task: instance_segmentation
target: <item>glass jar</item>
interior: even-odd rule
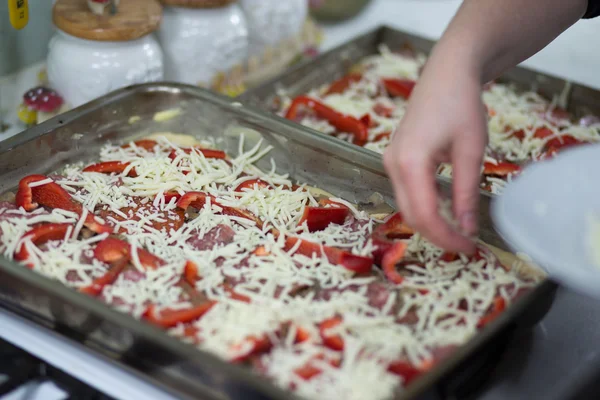
[[[240,0],[240,4],[247,18],[250,37],[250,53],[253,55],[261,55],[267,47],[272,47],[285,40],[297,36],[301,32],[308,14],[308,0]]]

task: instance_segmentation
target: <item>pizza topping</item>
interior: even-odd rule
[[[349,209],[345,207],[331,207],[327,208],[323,207],[306,207],[302,216],[299,222],[299,226],[305,222],[310,232],[320,231],[326,229],[331,224],[335,224],[340,225],[344,223],[349,214]]]
[[[425,55],[414,52],[392,52],[383,45],[377,54],[363,59],[352,72],[332,84],[323,86],[295,99],[291,99],[281,92],[280,113],[302,124],[322,132],[356,144],[382,154],[392,138],[393,133],[404,115],[406,103],[416,83],[425,61]],[[549,159],[564,149],[581,144],[598,142],[600,138],[600,125],[595,117],[587,116],[576,122],[565,109],[556,106],[558,99],[548,101],[537,93],[519,91],[510,85],[493,82],[484,86],[482,98],[488,113],[489,144],[486,149],[481,188],[499,195],[508,181],[518,175],[528,163]],[[327,107],[328,115],[343,115],[362,123],[366,130],[358,141],[355,133],[351,128],[339,124],[332,118],[318,112],[297,112],[299,104],[309,103]],[[437,170],[441,176],[452,178],[452,168],[448,165],[443,165]]]
[[[124,163],[117,161],[109,161],[91,165],[83,169],[83,172],[93,172],[109,174],[115,173],[116,174],[122,174],[127,173],[125,175],[133,177],[137,176],[135,169],[130,167],[128,163]]]
[[[27,211],[31,211],[37,207],[42,206],[53,209],[56,208],[71,212],[81,216],[86,214],[84,225],[96,233],[107,233],[113,231],[110,227],[100,222],[93,214],[89,213],[83,208],[81,204],[74,200],[67,191],[48,177],[41,175],[30,175],[20,181],[18,190],[15,201],[18,206],[23,208]]]
[[[25,242],[22,243],[19,250],[15,253],[14,258],[19,261],[26,262],[29,257],[29,252],[28,248],[29,244],[39,246],[51,240],[59,240],[69,236],[73,229],[72,224],[42,224],[25,233],[24,238]]]
[[[341,131],[346,132],[353,135],[353,139],[354,143],[361,145],[365,142],[368,136],[367,130],[369,126],[362,121],[351,116],[343,114],[326,105],[315,99],[304,96],[298,96],[292,103],[286,114],[286,118],[294,121],[297,117],[300,107],[306,107],[311,109],[315,114],[324,119]]]
[[[205,314],[214,306],[215,302],[209,301],[205,303],[191,308],[179,309],[176,310],[168,309],[157,310],[155,305],[150,305],[144,314],[144,318],[150,322],[163,328],[170,328],[179,324],[183,324],[198,320],[200,318]]]
[[[440,350],[462,345],[535,282],[501,266],[491,253],[482,251],[475,257],[444,253],[412,231],[397,213],[381,224],[343,199],[315,194],[316,190],[294,185],[287,176],[258,170],[253,164],[270,151],[260,143],[234,158],[211,158],[196,149],[210,150],[211,142],[182,148],[159,136],[154,141],[138,141],[121,146],[107,145],[101,150],[99,163],[118,162],[136,170],[136,177],[124,172],[107,174],[83,172],[82,165],[68,166],[59,176],[32,178],[18,197],[30,210],[0,203],[1,250],[11,258],[24,246],[30,268],[166,330],[171,334],[229,361],[254,365],[280,385],[312,398],[387,398],[437,362]],[[106,232],[89,237],[85,222],[99,214],[122,237],[111,236]],[[65,224],[64,232],[34,241],[28,231],[51,224]],[[70,202],[63,208],[52,207],[56,199]],[[38,192],[45,185],[56,190]],[[346,90],[357,90],[355,83]]]
[[[381,80],[387,92],[393,97],[401,97],[405,99],[408,99],[417,82],[411,80],[395,79],[388,78]]]

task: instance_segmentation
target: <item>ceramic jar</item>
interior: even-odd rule
[[[163,20],[158,31],[159,40],[165,55],[165,78],[168,80],[203,86],[209,86],[217,73],[227,70],[244,62],[248,56],[248,30],[245,17],[240,7],[235,3],[230,3],[222,6],[206,8],[198,7],[166,6],[163,11]]]
[[[254,55],[261,55],[267,47],[272,47],[285,40],[296,36],[301,32],[308,14],[308,0],[240,0],[240,4],[246,16],[248,22],[250,37],[250,53]]]
[[[153,35],[159,25],[163,11],[157,0],[129,0],[121,2],[113,1],[114,8],[106,7],[108,11],[101,15],[103,10],[90,8],[88,2],[81,0],[56,0],[53,9],[53,21],[58,31],[50,41],[46,67],[49,85],[60,94],[69,106],[75,107],[115,90],[129,85],[163,80],[163,56],[158,42]],[[93,0],[104,5],[112,3],[106,0]]]
[[[50,86],[58,91],[69,105],[76,107],[112,91],[132,84],[159,81],[163,79],[163,56],[157,41],[150,35],[134,40],[121,42],[84,40],[58,31],[49,44],[49,50],[47,60],[47,72]]]

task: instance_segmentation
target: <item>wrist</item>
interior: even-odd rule
[[[449,37],[444,37],[436,46],[430,56],[423,74],[432,74],[439,78],[444,77],[448,79],[465,81],[465,79],[479,85],[486,83],[491,78],[488,78],[489,74],[486,70],[486,63],[482,54],[479,53],[475,44],[470,40],[463,40],[459,38]]]

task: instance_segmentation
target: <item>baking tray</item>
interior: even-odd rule
[[[251,147],[261,138],[275,149],[272,154],[280,173],[287,173],[294,179],[326,189],[336,195],[357,203],[367,202],[376,191],[388,203],[393,205],[393,193],[379,157],[367,152],[358,152],[334,138],[301,129],[295,124],[274,118],[237,102],[195,87],[176,84],[151,83],[124,88],[50,120],[0,144],[0,192],[14,189],[23,175],[53,172],[66,163],[91,160],[106,141],[125,141],[158,131],[191,134],[201,138],[214,137],[223,149],[237,153],[239,134],[244,131],[246,147]],[[297,398],[244,368],[232,365],[169,336],[161,330],[120,313],[99,302],[6,259],[0,258],[0,305],[46,329],[65,336],[98,355],[183,398],[210,399],[292,399]],[[517,301],[502,315],[445,361],[420,378],[397,398],[404,400],[433,396],[465,398],[465,389],[480,381],[479,376],[492,367],[513,331],[530,327],[542,318],[551,306],[556,286],[551,281],[544,281],[531,292]],[[500,248],[507,249],[493,230],[488,214],[489,197],[483,196],[481,202],[482,239]],[[152,119],[157,111],[180,109],[179,116],[160,122]],[[271,163],[265,159],[257,166],[268,169]],[[440,181],[441,188],[449,190],[448,182]],[[134,124],[131,116],[139,116]]]
[[[435,43],[431,40],[405,32],[382,26],[320,55],[314,59],[301,63],[261,86],[250,89],[238,98],[246,104],[259,107],[274,113],[278,110],[278,98],[281,91],[292,98],[334,81],[347,74],[350,68],[367,56],[378,54],[378,47],[383,43],[393,50],[408,46],[418,52],[429,54]],[[536,91],[548,99],[558,96],[560,106],[571,112],[577,117],[593,114],[600,115],[600,91],[569,82],[561,78],[522,67],[516,67],[505,72],[497,81],[515,84],[518,89]],[[374,151],[337,139],[358,151],[379,154]],[[326,135],[318,131],[303,126],[303,130],[320,135]]]

